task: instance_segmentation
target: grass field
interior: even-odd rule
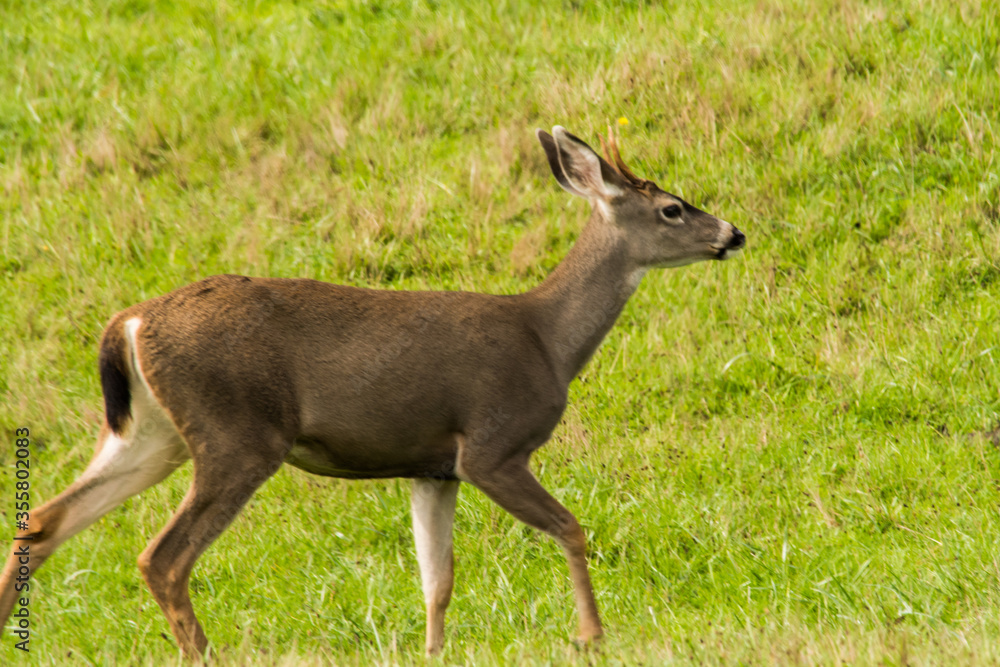
[[[570,406],[552,441],[533,460],[539,478],[584,523],[590,542],[592,575],[609,636],[597,652],[577,650],[571,588],[561,551],[464,484],[456,520],[456,585],[442,664],[998,664],[1000,648],[1000,448],[989,432],[1000,423],[1000,23],[998,2],[807,0],[635,2],[258,2],[0,0],[0,434],[0,537],[14,536],[14,429],[29,426],[33,434],[32,504],[51,498],[82,471],[93,450],[102,408],[96,365],[98,336],[116,310],[217,272],[312,278],[362,286],[518,293],[538,284],[567,251],[590,211],[556,186],[532,130],[560,123],[591,142],[612,121],[632,169],[743,229],[750,245],[740,259],[649,274],[598,354],[571,389]],[[192,581],[193,600],[220,664],[422,664],[423,608],[409,525],[409,483],[328,481],[287,467],[277,474],[199,562]],[[31,656],[15,651],[9,632],[0,639],[0,663],[147,665],[179,660],[167,623],[142,581],[134,559],[168,519],[190,482],[190,466],[110,514],[57,552],[33,581]]]

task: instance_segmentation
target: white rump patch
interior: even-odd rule
[[[114,507],[124,499],[160,481],[190,457],[187,446],[170,418],[154,396],[148,383],[142,375],[137,350],[137,333],[142,320],[135,316],[124,323],[124,331],[129,350],[130,418],[122,435],[109,431],[100,446],[99,452],[87,467],[81,479],[97,479],[87,499],[87,514],[99,516]]]

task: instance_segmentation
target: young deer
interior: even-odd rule
[[[453,586],[452,522],[460,480],[473,484],[516,518],[553,536],[564,550],[575,589],[581,640],[590,641],[603,634],[585,559],[585,536],[576,518],[541,486],[528,468],[529,458],[549,437],[565,409],[568,386],[596,350],[648,268],[678,266],[705,259],[725,259],[743,247],[746,238],[739,230],[631,173],[610,136],[603,159],[581,140],[557,125],[552,134],[536,131],[555,177],[564,190],[592,201],[593,214],[570,253],[542,284],[525,294],[500,296],[461,292],[408,292],[361,289],[310,280],[214,276],[124,310],[110,319],[98,356],[106,412],[94,457],[80,478],[56,498],[34,510],[0,577],[0,623],[6,622],[17,597],[15,579],[37,569],[58,546],[133,495],[161,481],[190,457],[194,462],[192,486],[171,520],[138,558],[139,567],[185,655],[198,660],[208,644],[189,597],[188,581],[194,564],[257,490],[285,462],[319,475],[354,479],[412,477],[412,518],[427,614],[426,651],[435,654],[444,644],[444,617]],[[26,543],[31,551],[27,566],[17,554]]]

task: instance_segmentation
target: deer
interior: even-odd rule
[[[30,512],[27,528],[19,531],[0,578],[0,624],[6,624],[17,598],[14,580],[27,581],[57,547],[132,496],[160,482],[190,458],[193,462],[192,483],[172,518],[138,557],[138,567],[186,659],[202,661],[209,643],[189,598],[189,579],[197,559],[228,526],[259,487],[285,463],[317,475],[349,479],[412,478],[412,522],[426,615],[426,654],[438,654],[444,646],[444,621],[454,585],[453,522],[460,482],[473,485],[518,520],[553,537],[564,552],[574,592],[581,642],[588,646],[604,634],[586,561],[586,537],[577,518],[542,486],[529,469],[529,457],[549,439],[567,406],[568,388],[597,349],[648,270],[732,257],[746,245],[743,232],[632,173],[623,161],[613,133],[599,137],[604,157],[561,126],[536,132],[554,177],[563,190],[590,201],[592,213],[568,254],[539,285],[522,294],[496,295],[459,291],[399,291],[361,288],[305,279],[217,275],[117,312],[102,333],[98,360],[105,412],[93,457],[81,476],[59,495]]]

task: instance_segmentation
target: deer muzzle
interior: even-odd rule
[[[731,226],[731,232],[729,236],[725,241],[712,246],[716,251],[716,259],[721,260],[729,259],[740,252],[746,244],[746,237],[742,232],[733,226]]]

